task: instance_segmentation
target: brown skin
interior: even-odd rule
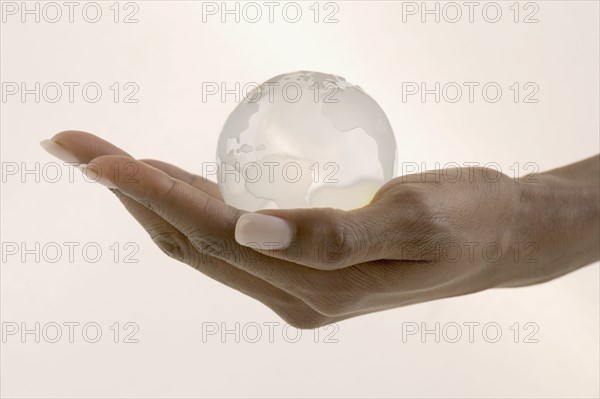
[[[600,259],[600,155],[571,165],[517,181],[493,171],[474,168],[454,169],[461,177],[449,172],[437,182],[429,175],[424,183],[422,175],[403,176],[388,182],[368,206],[348,212],[329,208],[260,211],[287,220],[293,227],[294,235],[291,248],[281,251],[260,251],[238,244],[233,236],[237,220],[245,212],[224,204],[216,184],[160,161],[134,159],[124,151],[97,137],[83,132],[70,131],[57,134],[53,139],[83,163],[92,165],[117,188],[112,190],[130,213],[148,232],[155,243],[168,255],[195,268],[205,274],[264,303],[290,324],[302,328],[312,328],[356,316],[415,303],[472,293],[491,288],[524,286],[548,281]]]

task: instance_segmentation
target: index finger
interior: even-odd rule
[[[52,143],[59,146],[55,151],[62,149],[69,153],[80,163],[87,163],[98,156],[105,155],[114,155],[132,157],[127,152],[107,141],[101,138],[89,133],[81,131],[63,131],[53,136],[51,140],[45,140],[41,145],[52,153]]]
[[[232,264],[252,274],[262,278],[281,288],[289,288],[289,281],[304,281],[311,277],[317,278],[317,271],[291,262],[285,262],[255,251],[249,247],[240,245],[235,239],[234,234],[237,221],[244,211],[231,206],[188,184],[171,176],[163,171],[140,161],[125,157],[115,156],[101,156],[91,161],[87,170],[88,176],[108,186],[119,189],[123,193],[149,208],[183,233],[199,251]],[[99,176],[89,176],[90,173],[98,172]]]

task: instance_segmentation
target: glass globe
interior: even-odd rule
[[[229,116],[223,128],[218,142],[217,155],[218,185],[226,203],[238,208],[249,211],[271,208],[331,207],[347,210],[359,208],[369,203],[378,189],[395,175],[397,150],[393,131],[385,114],[376,102],[360,88],[335,75],[305,71],[298,71],[277,76],[250,90]]]

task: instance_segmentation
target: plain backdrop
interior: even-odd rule
[[[427,170],[452,162],[496,163],[507,174],[534,164],[542,171],[586,158],[599,152],[599,2],[554,1],[478,3],[470,23],[466,5],[439,3],[440,16],[410,13],[424,4],[387,1],[300,2],[286,8],[289,21],[299,6],[303,14],[296,24],[283,19],[284,2],[278,3],[272,23],[268,21],[268,6],[259,1],[263,19],[253,24],[254,11],[248,8],[237,23],[231,15],[221,22],[222,2],[158,1],[76,3],[70,23],[67,4],[56,2],[63,17],[57,20],[56,5],[2,1],[1,38],[1,156],[2,160],[1,227],[3,254],[1,273],[1,393],[3,397],[311,397],[598,397],[599,393],[599,268],[597,263],[554,281],[534,287],[496,290],[392,310],[340,322],[335,330],[303,331],[297,343],[294,329],[284,330],[283,322],[265,306],[165,256],[108,190],[84,180],[80,173],[46,154],[37,143],[62,130],[75,129],[95,133],[140,157],[158,158],[199,173],[203,162],[214,161],[218,133],[236,102],[234,95],[202,97],[207,81],[231,89],[297,69],[335,73],[364,88],[385,110],[396,134],[400,174],[404,163],[425,163]],[[401,98],[406,82],[464,88],[463,97],[453,104],[453,91],[436,103],[434,96]],[[402,330],[410,325],[434,329],[437,322],[442,330],[438,343],[434,334],[407,336]],[[498,102],[486,101],[480,88],[489,83],[503,90]],[[500,327],[502,335],[495,344],[492,329],[484,337],[481,328],[487,323]],[[479,84],[470,103],[464,81]],[[480,323],[471,343],[465,323]],[[67,322],[79,323],[69,343]],[[462,339],[452,344],[456,325],[462,326]],[[279,323],[269,343],[267,323]],[[39,322],[39,342],[33,332],[21,336],[22,328],[34,330]],[[103,91],[97,102],[90,102],[96,86]],[[238,322],[240,335],[222,334],[223,329],[235,330]],[[98,7],[103,11],[98,22],[91,22]],[[99,325],[103,334],[94,344],[95,330]],[[23,13],[24,4],[41,15]],[[57,85],[62,87],[62,97],[55,102]],[[498,22],[493,21],[497,7],[502,13]],[[463,16],[455,23],[457,5]],[[34,91],[21,98],[21,89]],[[70,260],[67,245],[75,246]],[[217,325],[216,335],[205,333]],[[56,339],[56,324],[63,336]],[[68,86],[74,87],[71,103]]]

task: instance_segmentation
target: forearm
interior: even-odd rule
[[[535,245],[536,253],[532,258],[534,263],[520,265],[505,286],[516,286],[540,283],[557,277],[596,261],[600,258],[600,155],[579,162],[543,173],[520,183],[522,187],[520,203],[518,236],[520,240],[531,242]],[[530,179],[538,179],[531,183]]]

